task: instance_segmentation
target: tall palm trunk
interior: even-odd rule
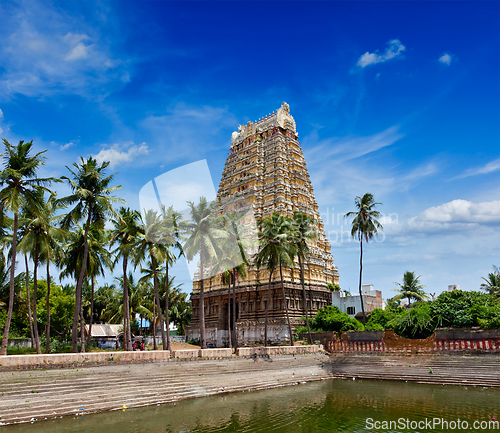
[[[286,301],[286,297],[285,293],[283,276],[282,271],[282,265],[280,261],[280,272],[281,286],[282,290],[283,300],[285,307],[287,321],[289,333],[290,341],[290,346],[294,346],[293,340],[293,336],[290,322],[288,309],[288,305]]]
[[[156,301],[153,293],[153,326],[152,324],[153,332],[153,348],[154,350],[158,350],[158,348],[156,338]]]
[[[237,342],[236,321],[237,320],[236,313],[236,297],[235,293],[236,289],[235,290],[236,284],[236,269],[234,269],[233,288],[233,297],[232,314],[233,328],[232,330],[233,335],[232,337],[233,339],[233,343],[235,350],[238,346]]]
[[[232,340],[231,333],[232,335],[231,326],[231,279],[235,277],[234,276],[231,272],[231,278],[228,284],[228,347],[232,349]]]
[[[299,268],[300,275],[303,294],[303,298],[305,314],[307,331],[308,335],[309,344],[313,345],[312,337],[309,324],[308,311],[307,299],[305,285],[303,267],[302,259],[300,254],[298,254]]]
[[[123,261],[123,271],[124,275],[123,300],[124,334],[124,348],[128,351],[132,351],[131,333],[130,312],[130,306],[128,290],[127,268],[128,262],[128,257],[124,254]]]
[[[47,257],[47,263],[46,268],[47,278],[47,282],[46,305],[46,314],[47,318],[46,325],[46,347],[45,352],[46,354],[50,353],[50,292],[51,288],[50,279],[50,260],[48,255]]]
[[[81,343],[80,348],[80,352],[83,353],[85,352],[85,323],[83,311],[83,302],[80,302],[80,339]]]
[[[361,305],[362,313],[362,323],[365,324],[366,322],[364,304],[362,294],[362,259],[363,255],[362,240],[362,236],[360,239],[360,266],[359,287],[359,292]]]
[[[268,284],[268,293],[266,306],[265,319],[264,344],[266,348],[268,344],[268,322],[269,310],[269,306],[271,302],[271,283],[272,275],[274,271],[274,268],[270,270],[270,272]]]
[[[87,338],[87,350],[90,350],[92,335],[93,316],[94,308],[94,285],[95,281],[93,277],[91,279],[91,305],[90,309],[89,328]]]
[[[4,330],[4,334],[2,342],[2,346],[0,351],[0,355],[7,355],[7,348],[9,332],[12,317],[15,292],[14,287],[15,270],[16,258],[17,238],[18,220],[18,215],[16,211],[14,214],[13,236],[12,243],[12,257],[10,273],[9,298],[8,311]]]
[[[31,306],[30,286],[29,273],[28,257],[26,253],[25,255],[25,259],[26,277],[26,286],[27,298],[28,314],[30,329],[31,347],[33,348],[35,346],[33,328],[33,322]]]
[[[166,283],[165,304],[165,312],[166,332],[167,346],[167,350],[171,351],[171,347],[170,336],[169,328],[170,324],[169,319],[169,267],[168,258],[167,256],[166,263]]]
[[[37,322],[37,275],[39,258],[39,254],[36,248],[35,250],[34,271],[34,277],[33,300],[33,310],[34,332],[35,343],[37,354],[41,354],[41,350]]]
[[[85,228],[84,235],[84,254],[82,264],[82,268],[79,275],[75,292],[75,308],[73,320],[72,331],[72,352],[78,352],[78,320],[80,312],[82,305],[82,290],[83,282],[86,270],[88,255],[88,233],[91,221],[92,207],[90,203],[88,211],[88,216]],[[84,347],[84,340],[82,339],[81,343]],[[83,322],[83,316],[82,318],[82,324]]]
[[[154,289],[155,299],[157,306],[159,318],[161,332],[162,342],[162,349],[167,351],[167,346],[163,317],[161,310],[161,306],[159,298],[158,279],[156,269],[156,261],[154,258],[153,254],[151,254],[151,262],[153,267],[154,283]]]
[[[205,332],[205,325],[204,302],[204,279],[203,281],[204,271],[203,260],[204,254],[204,250],[202,247],[200,255],[200,297],[199,314],[200,324],[199,322],[200,330],[200,345],[201,349],[206,349]]]

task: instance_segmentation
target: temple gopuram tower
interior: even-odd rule
[[[290,113],[288,104],[284,103],[277,111],[254,123],[249,122],[231,135],[231,144],[217,195],[217,216],[232,213],[246,214],[255,219],[271,216],[273,212],[292,217],[294,211],[300,211],[312,217],[316,222],[317,237],[310,244],[311,253],[304,264],[304,272],[309,312],[312,317],[321,308],[331,304],[331,292],[327,284],[338,284],[339,277],[320,215],[296,129],[295,121]],[[251,266],[248,270],[246,279],[239,279],[236,284],[236,320],[229,325],[236,330],[238,345],[264,342],[264,324],[269,274],[267,269]],[[228,336],[228,286],[223,284],[221,274],[204,279],[206,337],[207,343],[219,347],[227,346]],[[271,281],[272,298],[269,310],[268,338],[273,342],[288,341],[288,331],[278,268],[273,274]],[[305,316],[303,297],[298,265],[293,268],[285,268],[283,273],[286,295],[292,327],[304,326],[300,318]],[[191,298],[193,309],[192,321],[187,329],[188,338],[199,338],[199,282],[195,281]],[[252,265],[254,257],[248,257]]]

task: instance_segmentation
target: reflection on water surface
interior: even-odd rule
[[[436,417],[451,421],[459,419],[468,421],[471,426],[474,420],[489,420],[493,417],[500,419],[500,389],[476,387],[440,386],[382,381],[365,381],[332,380],[249,393],[242,393],[196,399],[163,405],[39,422],[29,425],[11,426],[4,428],[5,433],[66,433],[107,433],[242,432],[347,432],[365,432],[366,418],[380,421],[404,418],[415,421]]]

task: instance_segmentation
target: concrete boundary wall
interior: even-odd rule
[[[108,352],[96,352],[74,353],[54,354],[14,355],[0,356],[0,367],[24,366],[49,365],[78,364],[82,363],[105,362],[125,362],[157,360],[166,360],[170,358],[170,351],[130,351]]]
[[[176,359],[215,358],[228,358],[232,357],[232,348],[211,348],[209,349],[194,349],[176,350],[171,353],[168,351],[131,351],[97,352],[31,355],[16,355],[0,356],[0,371],[3,367],[32,368],[55,365],[53,366],[114,362],[135,362],[161,360]],[[236,356],[267,356],[290,355],[310,353],[317,353],[323,351],[323,345],[316,345],[312,346],[284,346],[238,348],[236,351]]]
[[[182,359],[197,358],[199,355],[199,350],[197,349],[184,349],[180,350],[176,350],[172,351],[171,357],[174,358]]]
[[[200,349],[199,352],[199,356],[203,358],[210,358],[227,357],[231,357],[232,355],[232,349],[230,348],[211,348],[209,349]]]
[[[282,346],[260,347],[244,347],[236,349],[236,354],[239,356],[269,356],[286,355],[290,355],[310,353],[319,353],[322,349],[322,345],[314,345],[312,346]]]

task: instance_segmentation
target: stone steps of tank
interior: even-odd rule
[[[124,378],[117,375],[95,374],[94,369],[86,369],[87,378],[69,378],[66,370],[59,370],[63,379],[58,380],[56,371],[44,376],[42,372],[31,372],[31,376],[21,378],[16,382],[27,381],[23,386],[19,385],[16,389],[4,394],[0,402],[1,421],[8,423],[28,421],[33,418],[38,419],[116,409],[121,409],[123,405],[131,407],[148,405],[208,395],[253,389],[263,389],[280,385],[321,379],[331,377],[330,368],[321,368],[321,361],[311,359],[310,365],[297,365],[295,376],[289,373],[294,369],[292,356],[285,360],[277,360],[258,364],[252,360],[244,359],[245,366],[239,362],[230,366],[225,365],[205,364],[203,371],[195,368],[195,361],[187,369],[183,363],[182,371],[172,371],[160,373],[159,368],[153,373],[143,372],[135,377]],[[251,377],[252,373],[262,374],[263,369],[266,373],[266,379]],[[224,385],[218,380],[214,385],[215,374],[223,376]],[[148,364],[150,370],[155,370],[153,364]],[[169,363],[158,363],[163,367]],[[86,411],[79,411],[82,407]],[[35,388],[38,392],[32,393]]]

